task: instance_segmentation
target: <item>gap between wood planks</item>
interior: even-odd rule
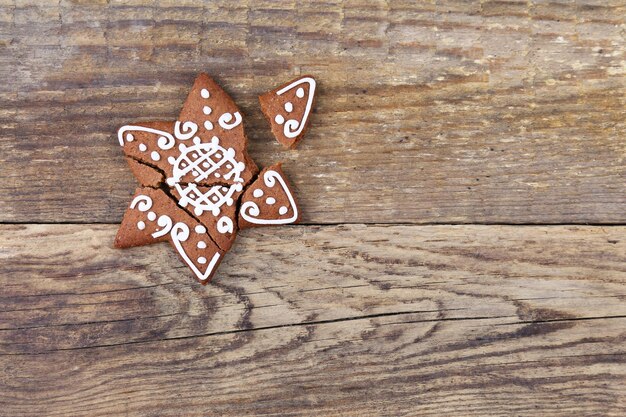
[[[626,226],[626,223],[618,222],[522,222],[518,223],[504,222],[381,222],[347,222],[340,222],[316,223],[301,222],[297,224],[284,226],[282,227],[293,227],[312,226],[319,227],[349,225],[383,226],[470,226],[474,225],[479,226],[559,226],[605,226],[609,227],[614,226]],[[121,222],[121,217],[119,222],[92,222],[69,221],[47,222],[17,221],[0,221],[0,225],[103,225],[119,225]]]

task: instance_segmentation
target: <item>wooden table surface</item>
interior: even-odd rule
[[[5,416],[192,416],[625,416],[626,408],[626,9],[624,1],[443,1],[208,2],[169,0],[52,1],[0,0],[0,415]],[[210,72],[238,102],[245,116],[251,154],[262,167],[282,159],[303,209],[302,225],[243,231],[211,284],[201,287],[167,244],[119,251],[111,247],[117,226],[136,186],[116,140],[116,128],[131,121],[175,118],[197,72]],[[297,151],[284,151],[274,140],[258,106],[257,95],[304,72],[316,75],[320,91],[311,129]]]

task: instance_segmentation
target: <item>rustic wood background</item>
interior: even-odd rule
[[[114,415],[337,416],[624,416],[626,411],[626,6],[623,1],[443,1],[207,2],[171,0],[0,1],[0,416]],[[302,225],[242,232],[211,285],[199,286],[167,244],[121,251],[111,248],[115,230],[136,186],[116,141],[116,128],[130,121],[175,118],[196,73],[208,71],[233,95],[245,113],[252,155],[261,166],[280,160],[297,189],[304,215]],[[321,85],[311,131],[296,151],[284,151],[272,138],[255,96],[303,72],[316,75]]]

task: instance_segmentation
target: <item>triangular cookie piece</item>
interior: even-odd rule
[[[310,116],[315,100],[316,86],[316,82],[312,77],[307,75],[291,81],[275,89],[260,96],[259,99],[262,111],[270,123],[272,132],[278,141],[286,148],[294,148],[302,138],[306,132],[310,123]]]
[[[206,284],[212,277],[225,252],[220,250],[207,233],[206,227],[201,224],[177,205],[163,190],[149,187],[143,187],[137,189],[134,197],[125,215],[115,240],[115,247],[122,248],[144,245],[168,240],[176,249],[179,255],[194,273],[200,283]]]
[[[285,176],[281,168],[281,164],[278,163],[263,170],[255,181],[247,187],[242,197],[238,223],[240,229],[251,227],[274,225],[291,224],[299,222],[300,213],[294,198],[293,192],[285,179]]]
[[[191,136],[195,135],[201,138],[203,142],[208,142],[214,137],[219,138],[219,145],[227,150],[231,148],[235,151],[233,156],[236,161],[245,162],[245,167],[240,175],[246,185],[258,171],[258,169],[247,153],[247,140],[244,129],[243,117],[238,107],[230,96],[206,73],[202,73],[197,76],[180,113],[179,120],[183,125],[188,124],[192,129],[188,131]],[[222,182],[218,179],[207,178],[207,180],[195,181],[207,185]]]

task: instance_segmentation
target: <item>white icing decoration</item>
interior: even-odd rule
[[[201,91],[201,96],[206,99],[208,99],[210,96],[210,94],[208,90],[204,88]]]
[[[158,218],[157,223],[162,229],[160,230],[157,229],[157,231],[151,235],[153,236],[151,237],[158,238],[167,234],[172,228],[172,224],[173,224],[172,220],[169,216],[165,215],[163,215]]]
[[[277,124],[282,125],[285,121],[284,117],[281,115],[279,114],[275,116],[275,119],[274,119]]]
[[[293,104],[290,102],[286,102],[284,106],[285,110],[288,112],[292,112],[293,110]]]
[[[158,152],[154,151],[152,151],[151,154],[151,159],[155,161],[161,160],[160,159],[160,154]]]
[[[222,216],[217,222],[217,223],[216,227],[218,232],[222,234],[229,233],[233,233],[234,226],[233,223],[232,219],[226,216]]]
[[[285,206],[281,206],[279,209],[279,214],[282,215],[286,214],[288,210],[289,209]]]
[[[140,230],[144,230],[146,226],[144,222],[143,221],[139,221],[137,224],[137,228]]]
[[[201,192],[195,183],[190,183],[184,186],[176,182],[175,187],[180,196],[179,203],[182,207],[186,207],[190,204],[194,209],[194,213],[198,216],[202,215],[205,211],[211,212],[215,216],[219,215],[221,211],[221,207],[225,204],[231,207],[234,202],[233,194],[242,190],[242,184],[238,183],[230,186],[227,192],[222,191],[223,187],[220,185],[210,187],[206,193]]]
[[[301,120],[293,119],[289,119],[284,123],[283,132],[284,136],[288,138],[295,138],[301,133],[305,125],[309,115],[313,101],[316,85],[316,83],[314,79],[310,77],[305,77],[295,81],[277,92],[276,94],[280,96],[286,92],[304,83],[309,83],[309,89],[307,101],[303,115]],[[304,89],[300,86],[296,92],[296,95],[300,98],[304,97]]]
[[[206,229],[203,225],[197,225],[194,229],[195,232],[199,234],[203,234],[206,233],[207,230]]]
[[[196,123],[189,121],[182,123],[179,121],[175,122],[174,134],[178,140],[187,140],[193,137],[197,131],[198,127]],[[180,129],[182,124],[182,130]]]
[[[206,130],[212,130],[213,128],[213,124],[209,121],[208,120],[204,122],[204,126]]]
[[[210,115],[212,111],[211,107],[207,106],[204,106],[203,109],[203,113],[206,115]]]
[[[232,168],[222,176],[229,181],[231,178],[236,182],[243,182],[241,174],[245,168],[245,163],[235,161],[235,151],[231,147],[227,150],[219,145],[219,139],[214,136],[210,143],[198,143],[192,147],[187,147],[182,144],[180,146],[181,153],[173,165],[173,178],[168,178],[167,183],[172,186],[180,181],[187,174],[194,171],[200,173],[194,180],[199,182],[207,178],[219,170],[222,166],[230,164]],[[209,164],[209,167],[203,167],[203,163]]]
[[[126,140],[129,142],[132,142],[134,139],[134,135],[133,135],[130,133],[129,132],[126,136]]]
[[[145,144],[141,143],[138,147],[140,151],[145,152],[147,150],[147,146]]]
[[[271,197],[268,197],[266,200],[266,204],[271,205],[272,205],[276,202],[275,198]]]
[[[293,216],[285,219],[267,219],[257,218],[260,214],[260,210],[257,204],[249,201],[244,203],[241,207],[241,216],[248,222],[256,224],[288,224],[294,222],[298,216],[298,211],[294,200],[285,182],[278,172],[270,170],[263,175],[264,182],[267,187],[273,188],[278,180],[293,210]]]
[[[138,210],[142,212],[145,212],[149,210],[152,206],[152,199],[149,197],[145,195],[138,195],[138,196],[134,198],[130,205],[130,208],[133,209],[137,206]]]
[[[199,257],[197,260],[199,264],[205,264],[207,261],[208,260],[204,257]]]
[[[149,212],[147,216],[148,220],[153,221],[156,219],[156,215],[153,211]]]
[[[206,243],[204,241],[200,241],[197,244],[197,246],[199,249],[203,249],[207,247]]]
[[[229,113],[225,113],[221,115],[218,121],[219,124],[223,129],[230,130],[238,126],[242,122],[242,118],[239,112],[232,113],[234,114]],[[230,123],[233,118],[234,115],[235,121]]]
[[[256,198],[260,198],[264,194],[262,189],[255,189],[253,192],[253,196]]]
[[[127,125],[122,127],[118,132],[118,138],[121,146],[125,145],[124,144],[124,134],[129,131],[140,131],[154,134],[159,136],[157,144],[162,150],[166,150],[170,149],[174,146],[175,142],[174,137],[170,133],[156,129],[149,128],[140,126]]]
[[[190,259],[183,248],[181,243],[187,240],[189,236],[189,227],[182,223],[176,223],[172,229],[171,234],[172,241],[181,256],[187,264],[201,281],[205,281],[211,274],[220,257],[219,252],[215,253],[211,259],[203,274]]]

